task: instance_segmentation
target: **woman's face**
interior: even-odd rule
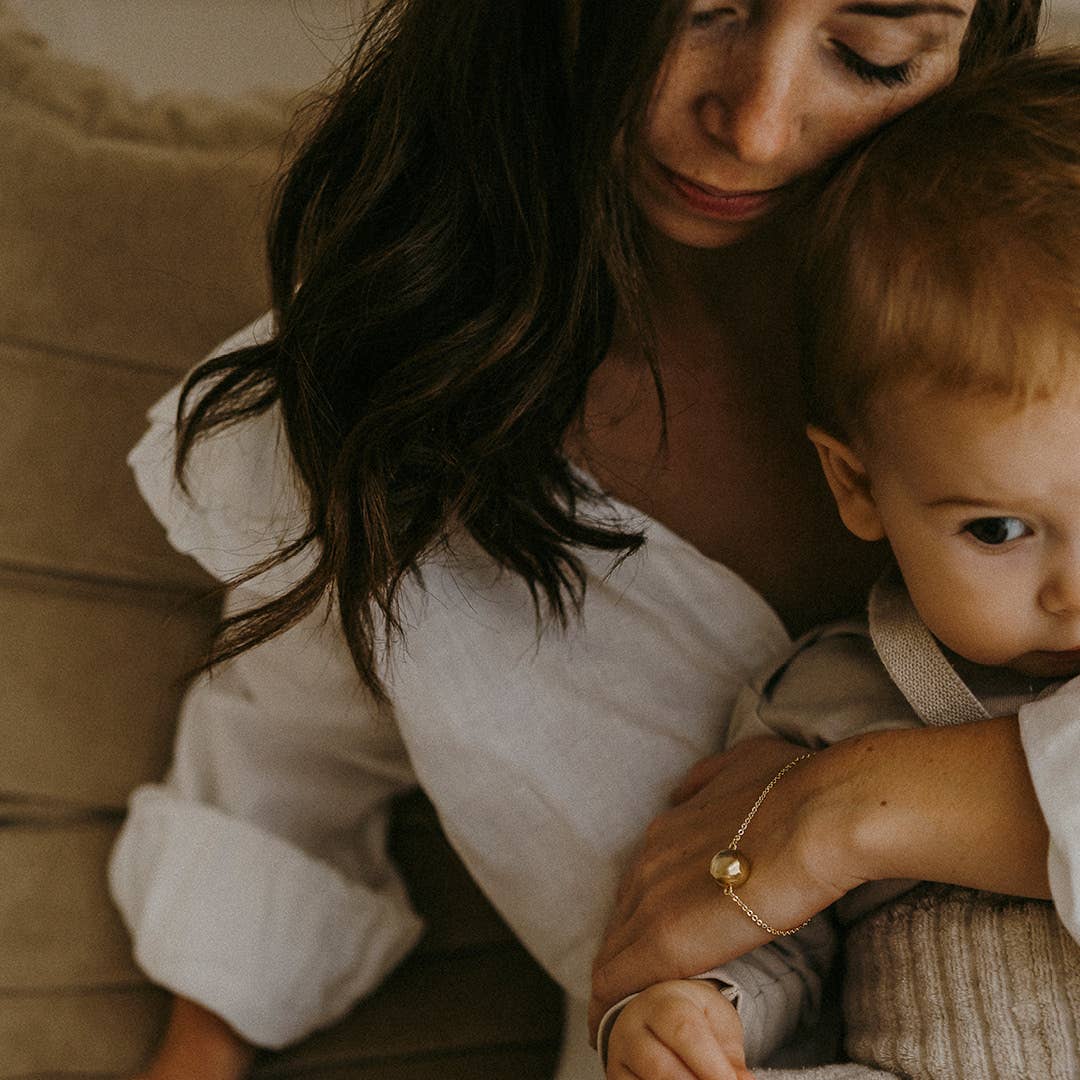
[[[690,0],[663,63],[646,117],[632,176],[635,198],[651,224],[666,237],[694,247],[717,248],[744,236],[756,222],[782,206],[788,186],[893,115],[903,111],[954,78],[961,44],[977,0],[737,0],[731,3]]]

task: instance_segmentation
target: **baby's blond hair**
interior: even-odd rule
[[[994,394],[1023,402],[1054,392],[1064,379],[1080,376],[1080,49],[1043,54],[1027,53],[960,80],[896,120],[868,141],[831,181],[822,200],[803,265],[800,322],[811,421],[839,437],[872,436],[874,409],[887,406],[882,393],[910,380],[948,390]]]

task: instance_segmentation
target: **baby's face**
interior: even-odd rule
[[[1064,677],[1080,673],[1080,379],[1071,389],[1021,408],[998,398],[906,389],[894,408],[881,410],[883,416],[863,457],[880,523],[891,544],[915,606],[932,632],[951,650],[978,664],[1007,667],[1033,676]]]

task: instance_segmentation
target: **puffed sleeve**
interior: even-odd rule
[[[1021,707],[1019,711],[1020,735],[1037,797],[1046,820],[1050,835],[1048,870],[1052,897],[1061,921],[1074,939],[1080,942],[1080,678],[1074,678],[1050,695]]]
[[[133,938],[136,961],[152,980],[209,1008],[255,1045],[278,1049],[339,1018],[389,971],[415,943],[423,929],[385,852],[388,801],[416,782],[391,714],[377,707],[357,675],[330,601],[289,630],[193,682],[182,706],[173,762],[165,781],[137,788],[108,869],[111,892]],[[193,556],[217,577],[228,580],[267,555],[303,527],[302,503],[273,411],[225,430],[200,443],[189,468],[190,498],[173,485],[171,470],[177,390],[150,411],[151,428],[129,457],[140,489],[177,548]],[[304,571],[304,555],[231,592],[226,607],[239,610],[284,589]],[[262,321],[222,347],[234,347],[269,329]]]

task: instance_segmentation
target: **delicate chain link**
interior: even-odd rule
[[[792,760],[779,771],[766,786],[757,799],[737,831],[729,846],[729,850],[736,850],[739,842],[742,838],[749,824],[767,796],[781,778],[798,764],[814,756],[812,753],[806,753]]]
[[[735,852],[749,824],[767,796],[780,779],[798,764],[814,756],[812,753],[806,753],[792,760],[775,775],[760,794],[737,831],[729,846],[730,851]],[[735,893],[733,885],[729,884],[724,887],[724,895],[730,898],[750,920],[767,933],[776,937],[790,936],[802,930],[812,920],[808,918],[796,927],[781,930],[773,927],[758,915]]]
[[[804,928],[811,920],[809,918],[794,928],[781,930],[773,927],[749,908],[734,892],[733,887],[729,885],[724,888],[724,894],[735,902],[745,915],[761,928],[771,935],[776,936],[791,936]]]

